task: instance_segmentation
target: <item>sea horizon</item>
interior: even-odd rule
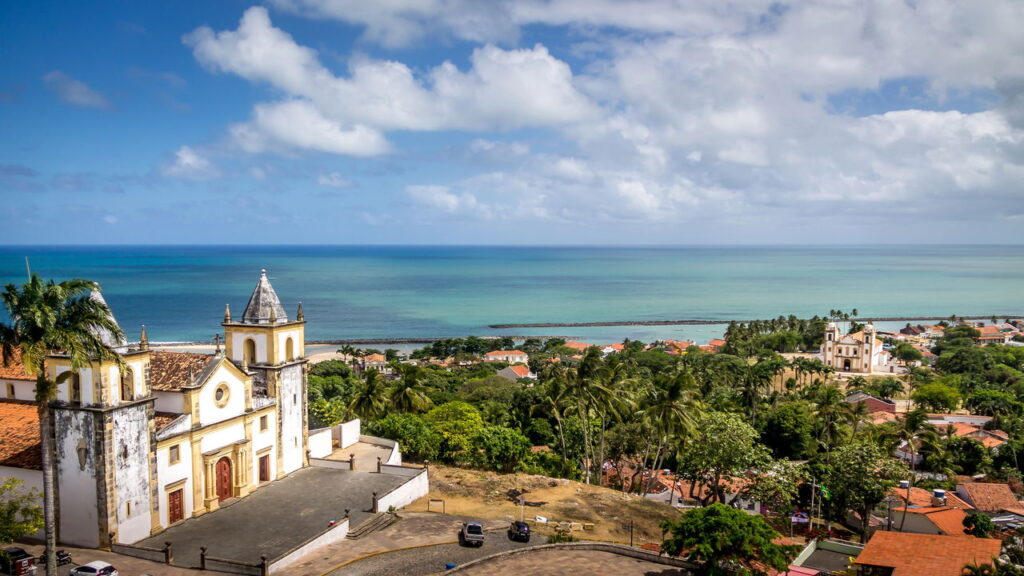
[[[689,339],[701,342],[720,336],[726,326],[616,326],[494,329],[493,324],[621,322],[695,319],[724,321],[827,314],[831,309],[856,310],[864,317],[934,317],[1020,314],[1019,286],[1024,279],[1024,244],[931,244],[578,246],[342,244],[248,245],[12,245],[0,247],[0,283],[21,283],[26,276],[25,256],[33,273],[58,280],[79,277],[95,280],[131,340],[144,323],[152,342],[209,342],[220,329],[225,304],[239,317],[262,269],[266,270],[290,317],[301,300],[308,323],[307,338],[312,341],[350,341],[478,336],[567,337],[598,343],[635,339]]]

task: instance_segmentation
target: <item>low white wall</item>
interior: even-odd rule
[[[348,460],[341,461],[313,458],[309,458],[309,466],[343,470],[351,470],[351,466]]]
[[[338,435],[338,448],[346,448],[356,443],[360,440],[361,430],[361,422],[358,418],[347,422],[337,425]]]
[[[402,508],[425,495],[429,492],[428,470],[425,468],[419,470],[419,474],[411,478],[405,483],[386,494],[378,498],[377,507],[375,512],[382,512],[390,510],[391,508],[398,509]]]
[[[324,546],[337,542],[346,538],[349,531],[349,519],[342,519],[340,522],[320,535],[306,542],[298,547],[287,553],[279,559],[272,562],[269,567],[269,571],[272,573],[286,567],[305,556]]]
[[[333,449],[332,430],[328,428],[311,431],[308,436],[308,446],[310,457],[315,458],[323,458],[331,454]]]

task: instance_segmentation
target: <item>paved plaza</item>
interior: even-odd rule
[[[372,515],[372,492],[384,493],[402,484],[407,478],[384,474],[311,467],[302,469],[214,512],[190,519],[138,544],[153,548],[163,548],[165,542],[172,542],[175,566],[199,567],[200,547],[205,545],[209,556],[256,564],[262,554],[273,560],[327,529],[329,522],[343,520],[345,508],[351,511],[351,529]]]
[[[548,576],[576,576],[582,574],[606,574],[620,576],[687,576],[691,573],[686,570],[602,551],[584,551],[556,549],[532,551],[482,562],[459,572],[459,576],[521,576],[525,575]]]

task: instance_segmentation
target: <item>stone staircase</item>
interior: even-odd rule
[[[378,513],[369,518],[348,532],[347,539],[355,540],[382,529],[390,525],[398,519],[394,514],[386,513]]]

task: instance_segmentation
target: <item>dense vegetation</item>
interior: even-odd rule
[[[393,364],[395,375],[391,380],[371,369],[362,373],[342,361],[325,362],[314,367],[310,377],[311,421],[324,426],[358,415],[371,433],[399,440],[407,457],[499,471],[524,471],[611,485],[637,492],[648,490],[647,471],[669,469],[690,482],[691,496],[707,505],[748,496],[770,504],[776,514],[810,506],[813,486],[816,513],[841,521],[850,510],[863,516],[883,503],[889,490],[904,478],[922,486],[952,488],[952,475],[984,473],[997,480],[1020,476],[1024,459],[1019,458],[1024,420],[1024,348],[975,345],[976,329],[950,325],[933,349],[937,357],[931,367],[911,367],[908,374],[835,382],[831,369],[809,356],[782,357],[779,352],[816,351],[827,321],[847,316],[836,310],[826,318],[799,319],[792,317],[730,326],[723,351],[711,354],[693,346],[683,354],[670,354],[661,346],[628,341],[623,351],[605,356],[595,347],[582,354],[557,341],[519,343],[518,349],[529,352],[537,381],[512,381],[496,375],[503,362],[448,366]],[[990,427],[1006,431],[1012,439],[996,455],[978,441],[929,426],[924,412],[963,408],[995,417]],[[893,422],[871,424],[864,406],[843,401],[855,389],[883,398],[911,399],[919,409]],[[471,338],[446,340],[417,351],[413,358],[470,358],[514,343]],[[896,344],[893,355],[910,365],[921,359],[919,350]],[[911,467],[894,457],[896,447],[913,440],[907,448],[921,461]]]

